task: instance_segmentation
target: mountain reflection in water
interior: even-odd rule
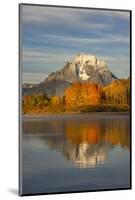
[[[28,120],[24,121],[23,126],[23,133],[27,136],[27,140],[28,139],[32,137],[37,137],[41,140],[47,144],[48,148],[52,150],[56,150],[61,153],[65,157],[67,161],[74,163],[74,165],[80,168],[95,167],[100,164],[104,164],[107,158],[108,153],[114,148],[117,147],[126,148],[128,151],[130,147],[130,122],[128,117],[113,118],[108,118],[104,119],[100,118],[89,118],[86,116],[81,118],[76,117],[71,119],[67,117],[68,118],[62,118],[60,117],[52,119],[44,120]]]

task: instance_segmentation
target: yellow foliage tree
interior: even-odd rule
[[[50,100],[50,102],[52,106],[56,106],[61,104],[61,97],[57,96],[52,96]]]
[[[129,104],[130,102],[130,83],[129,79],[125,80],[120,80],[114,81],[109,85],[103,88],[104,91],[106,101],[106,103],[113,104]]]

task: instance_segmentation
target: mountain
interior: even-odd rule
[[[25,84],[25,86],[23,90],[23,95],[28,95],[40,93],[44,93],[49,97],[53,96],[54,95],[62,96],[64,95],[64,91],[68,86],[74,82],[82,82],[86,81],[96,83],[103,85],[106,85],[112,82],[112,80],[116,80],[117,78],[108,68],[106,63],[102,60],[97,59],[96,56],[83,54],[78,54],[74,59],[73,61],[69,62],[67,62],[65,66],[59,71],[53,72],[50,74],[48,76],[44,81],[36,85],[31,85]]]
[[[72,62],[68,62],[61,70],[56,72],[52,72],[45,80],[45,81],[56,80],[64,80],[69,82],[82,81],[86,81],[86,80],[91,82],[98,83],[104,85],[109,84],[112,80],[117,79],[115,75],[109,70],[105,61],[97,59],[96,57],[91,55],[80,54],[75,57],[75,58]]]

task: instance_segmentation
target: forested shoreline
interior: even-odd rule
[[[41,93],[33,94],[35,95],[24,96],[22,100],[22,106],[23,114],[46,113],[56,113],[77,112],[118,112],[129,111],[130,109],[130,78],[127,79],[115,80],[110,84],[106,86],[102,86],[98,84],[87,82],[75,82],[65,90],[64,95],[65,96],[53,96],[49,99],[45,94]]]

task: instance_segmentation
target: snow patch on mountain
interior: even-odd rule
[[[83,66],[80,66],[79,69],[79,77],[83,80],[87,80],[89,78],[89,74],[88,76],[85,69]]]

